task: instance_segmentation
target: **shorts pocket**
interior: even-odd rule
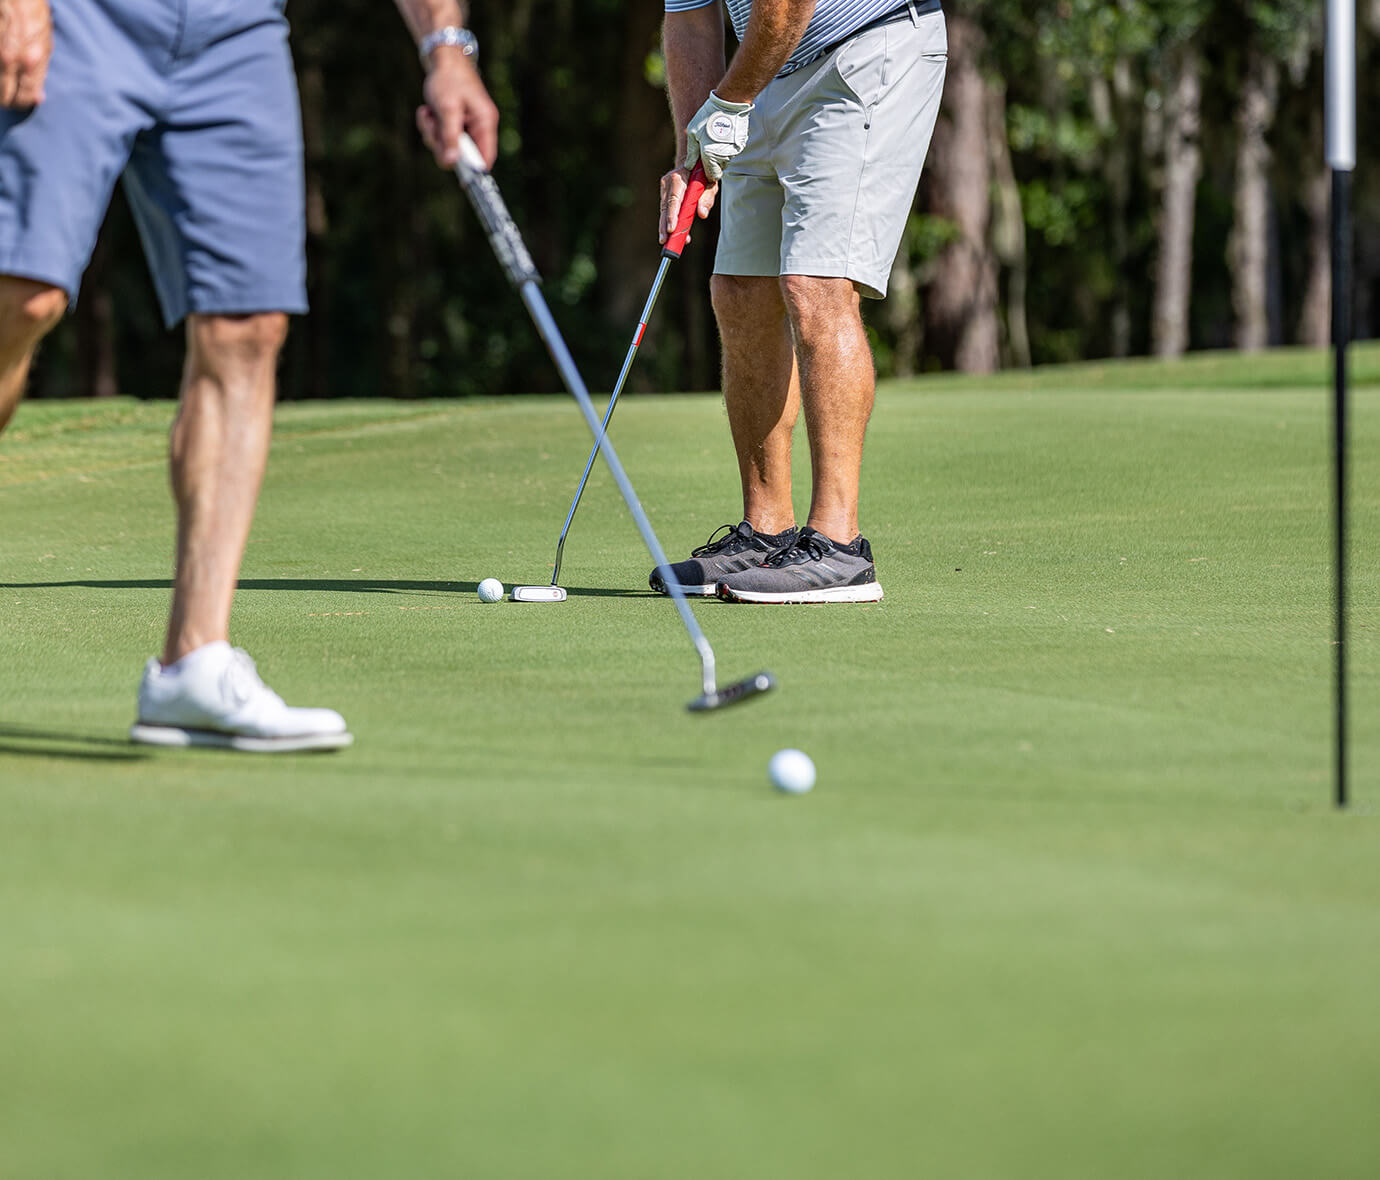
[[[937,11],[921,17],[917,31],[922,37],[921,56],[946,58],[948,54],[947,33],[947,23],[943,11]]]
[[[887,68],[888,58],[886,28],[861,33],[846,43],[835,53],[833,65],[834,72],[843,86],[869,115],[880,100],[887,84]]]

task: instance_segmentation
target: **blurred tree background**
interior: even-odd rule
[[[950,67],[941,119],[886,302],[866,309],[883,375],[953,368],[982,372],[998,367],[1210,348],[1326,343],[1328,328],[1328,178],[1322,155],[1322,3],[1299,0],[967,0],[949,5]],[[415,52],[392,6],[384,2],[295,0],[289,5],[306,132],[311,315],[296,322],[283,362],[282,397],[417,397],[556,389],[555,377],[455,184],[422,150],[412,120],[421,80]],[[656,186],[673,150],[659,47],[662,6],[654,0],[479,0],[469,22],[481,39],[483,74],[503,114],[498,180],[546,279],[547,297],[593,387],[612,383],[657,262]],[[181,365],[181,334],[164,332],[127,209],[117,195],[75,312],[44,348],[32,382],[34,396],[171,396]],[[643,389],[714,389],[719,358],[707,293],[717,219],[699,230],[668,284],[632,385]],[[1357,335],[1380,335],[1380,127],[1366,115],[1380,108],[1380,0],[1358,0],[1361,161],[1357,174]]]

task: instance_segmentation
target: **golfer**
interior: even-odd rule
[[[176,562],[170,618],[161,659],[149,660],[139,691],[134,741],[163,745],[217,745],[260,752],[341,747],[352,739],[335,711],[289,707],[259,679],[252,659],[227,642],[231,604],[268,454],[275,389],[275,364],[291,314],[305,311],[303,176],[300,116],[281,0],[53,0],[0,0],[0,429],[16,411],[35,349],[75,299],[117,178],[122,178],[169,328],[186,319],[187,357],[171,444],[171,482],[177,510]],[[492,161],[498,117],[472,66],[473,44],[455,0],[398,0],[398,7],[423,46],[428,70],[419,124],[442,164],[451,164],[460,130],[467,129]]]
[[[711,290],[723,351],[723,391],[742,484],[743,522],[725,526],[673,570],[688,591],[738,602],[871,602],[882,597],[869,543],[859,533],[859,484],[864,438],[874,399],[874,365],[860,315],[862,298],[882,298],[908,218],[937,115],[948,58],[945,24],[938,0],[727,0],[740,45],[726,69],[722,0],[665,0],[664,49],[680,167],[662,178],[662,241],[676,222],[691,166],[700,161],[711,183],[699,205],[701,218],[719,201],[722,225]],[[803,407],[812,465],[811,500],[805,527],[797,529],[792,502],[791,439]]]

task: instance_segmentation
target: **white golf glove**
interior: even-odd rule
[[[711,91],[708,99],[687,126],[687,152],[685,167],[693,168],[696,162],[702,161],[706,175],[711,182],[719,182],[726,165],[746,147],[749,131],[749,115],[753,108],[753,103],[740,103],[723,100]]]

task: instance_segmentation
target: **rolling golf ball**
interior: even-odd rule
[[[478,597],[485,603],[499,602],[504,596],[505,591],[503,583],[494,578],[486,578],[480,582],[477,588]]]
[[[803,794],[812,789],[816,780],[815,765],[808,755],[799,749],[787,748],[776,752],[769,761],[768,768],[769,777],[777,789],[789,794]]]

